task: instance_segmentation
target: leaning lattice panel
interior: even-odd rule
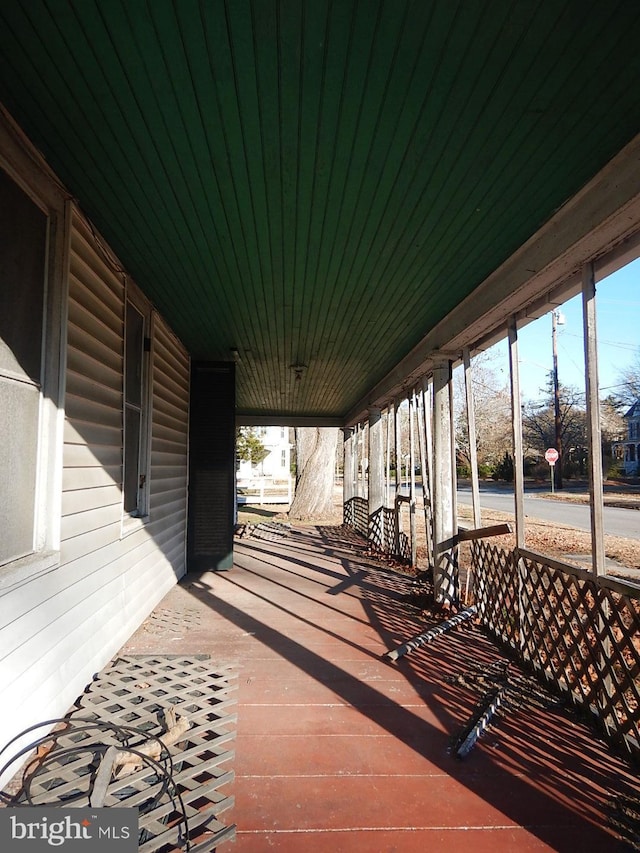
[[[145,853],[167,853],[179,850],[204,853],[235,837],[235,826],[224,824],[219,817],[233,806],[233,799],[222,790],[233,780],[231,743],[235,739],[237,674],[228,666],[215,666],[205,657],[159,656],[121,656],[100,673],[78,700],[75,709],[50,732],[45,728],[33,745],[35,753],[24,768],[12,804],[55,805],[70,807],[96,806],[137,808],[139,812],[139,850]]]
[[[532,552],[521,551],[521,625],[524,658],[546,678],[571,695],[573,700],[596,713],[611,738],[623,742],[630,751],[638,753],[640,744],[640,589],[610,578],[596,578],[584,570],[566,565]]]

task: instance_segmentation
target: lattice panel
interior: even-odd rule
[[[574,702],[588,708],[598,716],[611,739],[623,742],[631,753],[640,754],[640,589],[613,579],[595,577],[585,570],[563,564],[550,558],[524,550],[508,552],[490,545],[485,539],[472,543],[472,560],[475,582],[474,594],[481,621],[490,632],[512,648],[547,680],[569,694]]]
[[[404,531],[410,531],[410,508],[408,502],[396,502],[396,508],[397,540],[393,549],[396,556],[400,559],[410,563],[412,554],[410,536]]]
[[[354,497],[345,502],[343,509],[344,523],[364,536],[368,538],[373,546],[410,563],[411,557],[411,543],[409,538],[402,528],[402,512],[407,516],[406,524],[408,528],[409,522],[408,518],[409,510],[406,504],[400,506],[397,510],[393,508],[384,508],[373,516],[371,520],[371,532],[369,528],[368,501],[361,497]]]
[[[474,594],[480,618],[487,628],[503,642],[516,649],[519,648],[519,624],[518,583],[513,554],[495,546],[484,540],[477,540],[471,543],[472,562],[475,582]]]
[[[119,658],[98,675],[54,733],[42,737],[38,755],[23,772],[20,788],[13,798],[14,804],[85,806],[93,804],[102,762],[115,752],[122,757],[106,775],[101,805],[139,808],[139,850],[145,853],[168,853],[179,850],[203,853],[235,837],[235,827],[222,824],[219,816],[233,806],[233,798],[219,790],[233,779],[231,743],[235,737],[237,714],[233,713],[237,676],[228,665],[213,668],[210,660],[175,656],[131,656]],[[163,748],[157,739],[176,721],[184,724],[175,743]],[[148,748],[157,747],[157,755],[147,755]]]
[[[408,537],[396,528],[399,520],[394,508],[383,507],[371,517],[370,522],[369,540],[372,546],[384,553],[406,559],[410,559],[410,547]]]
[[[384,551],[385,533],[384,527],[385,525],[385,518],[383,508],[380,508],[377,512],[373,513],[370,519],[370,524],[368,534],[369,542],[372,547],[380,551]]]
[[[356,496],[348,500],[344,505],[344,520],[347,525],[351,527],[365,537],[368,537],[368,528],[369,524],[368,511],[368,501],[364,498]]]
[[[397,521],[394,509],[387,507],[383,507],[384,519],[384,551],[388,554],[395,554],[396,530]]]
[[[564,569],[553,561],[527,553],[521,556],[523,651],[526,659],[548,679],[570,693],[575,701],[592,709],[597,713],[611,736],[625,740],[630,748],[637,749],[640,742],[640,591],[629,587],[627,596],[620,591],[621,585],[602,579],[597,580],[581,570]]]

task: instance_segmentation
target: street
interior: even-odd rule
[[[534,492],[525,492],[524,499],[525,516],[549,521],[553,521],[579,529],[590,531],[590,513],[588,505],[552,500],[536,496]],[[640,510],[605,506],[603,516],[604,530],[606,534],[640,540]],[[483,482],[480,486],[480,502],[482,508],[493,509],[503,512],[514,513],[513,489],[501,484]],[[472,505],[471,486],[464,484],[458,488],[458,503]]]

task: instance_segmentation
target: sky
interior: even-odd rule
[[[640,258],[597,283],[596,289],[596,313],[600,398],[614,392],[621,381],[619,371],[632,363],[640,347]],[[524,401],[542,399],[552,365],[552,316],[548,314],[518,330],[518,343],[521,388]],[[560,383],[585,391],[582,298],[580,293],[558,309],[566,322],[557,326],[558,375]],[[505,384],[509,381],[507,345],[504,340],[493,346],[490,367]]]

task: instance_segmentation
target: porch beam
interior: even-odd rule
[[[274,426],[297,427],[343,427],[345,424],[345,419],[341,417],[316,417],[312,416],[264,414],[256,414],[236,412],[235,419],[236,426]]]
[[[640,224],[640,194],[637,189],[637,165],[640,154],[639,134],[585,186],[498,268],[440,322],[345,415],[345,424],[355,423],[370,406],[392,398],[411,382],[416,382],[446,353],[458,352],[466,345],[474,348],[477,342],[503,327],[507,318],[531,304],[570,278],[574,283],[567,292],[567,297],[580,292],[579,269],[591,258],[598,257],[598,275],[603,268],[609,273],[616,257],[628,254],[626,241],[632,240]]]

